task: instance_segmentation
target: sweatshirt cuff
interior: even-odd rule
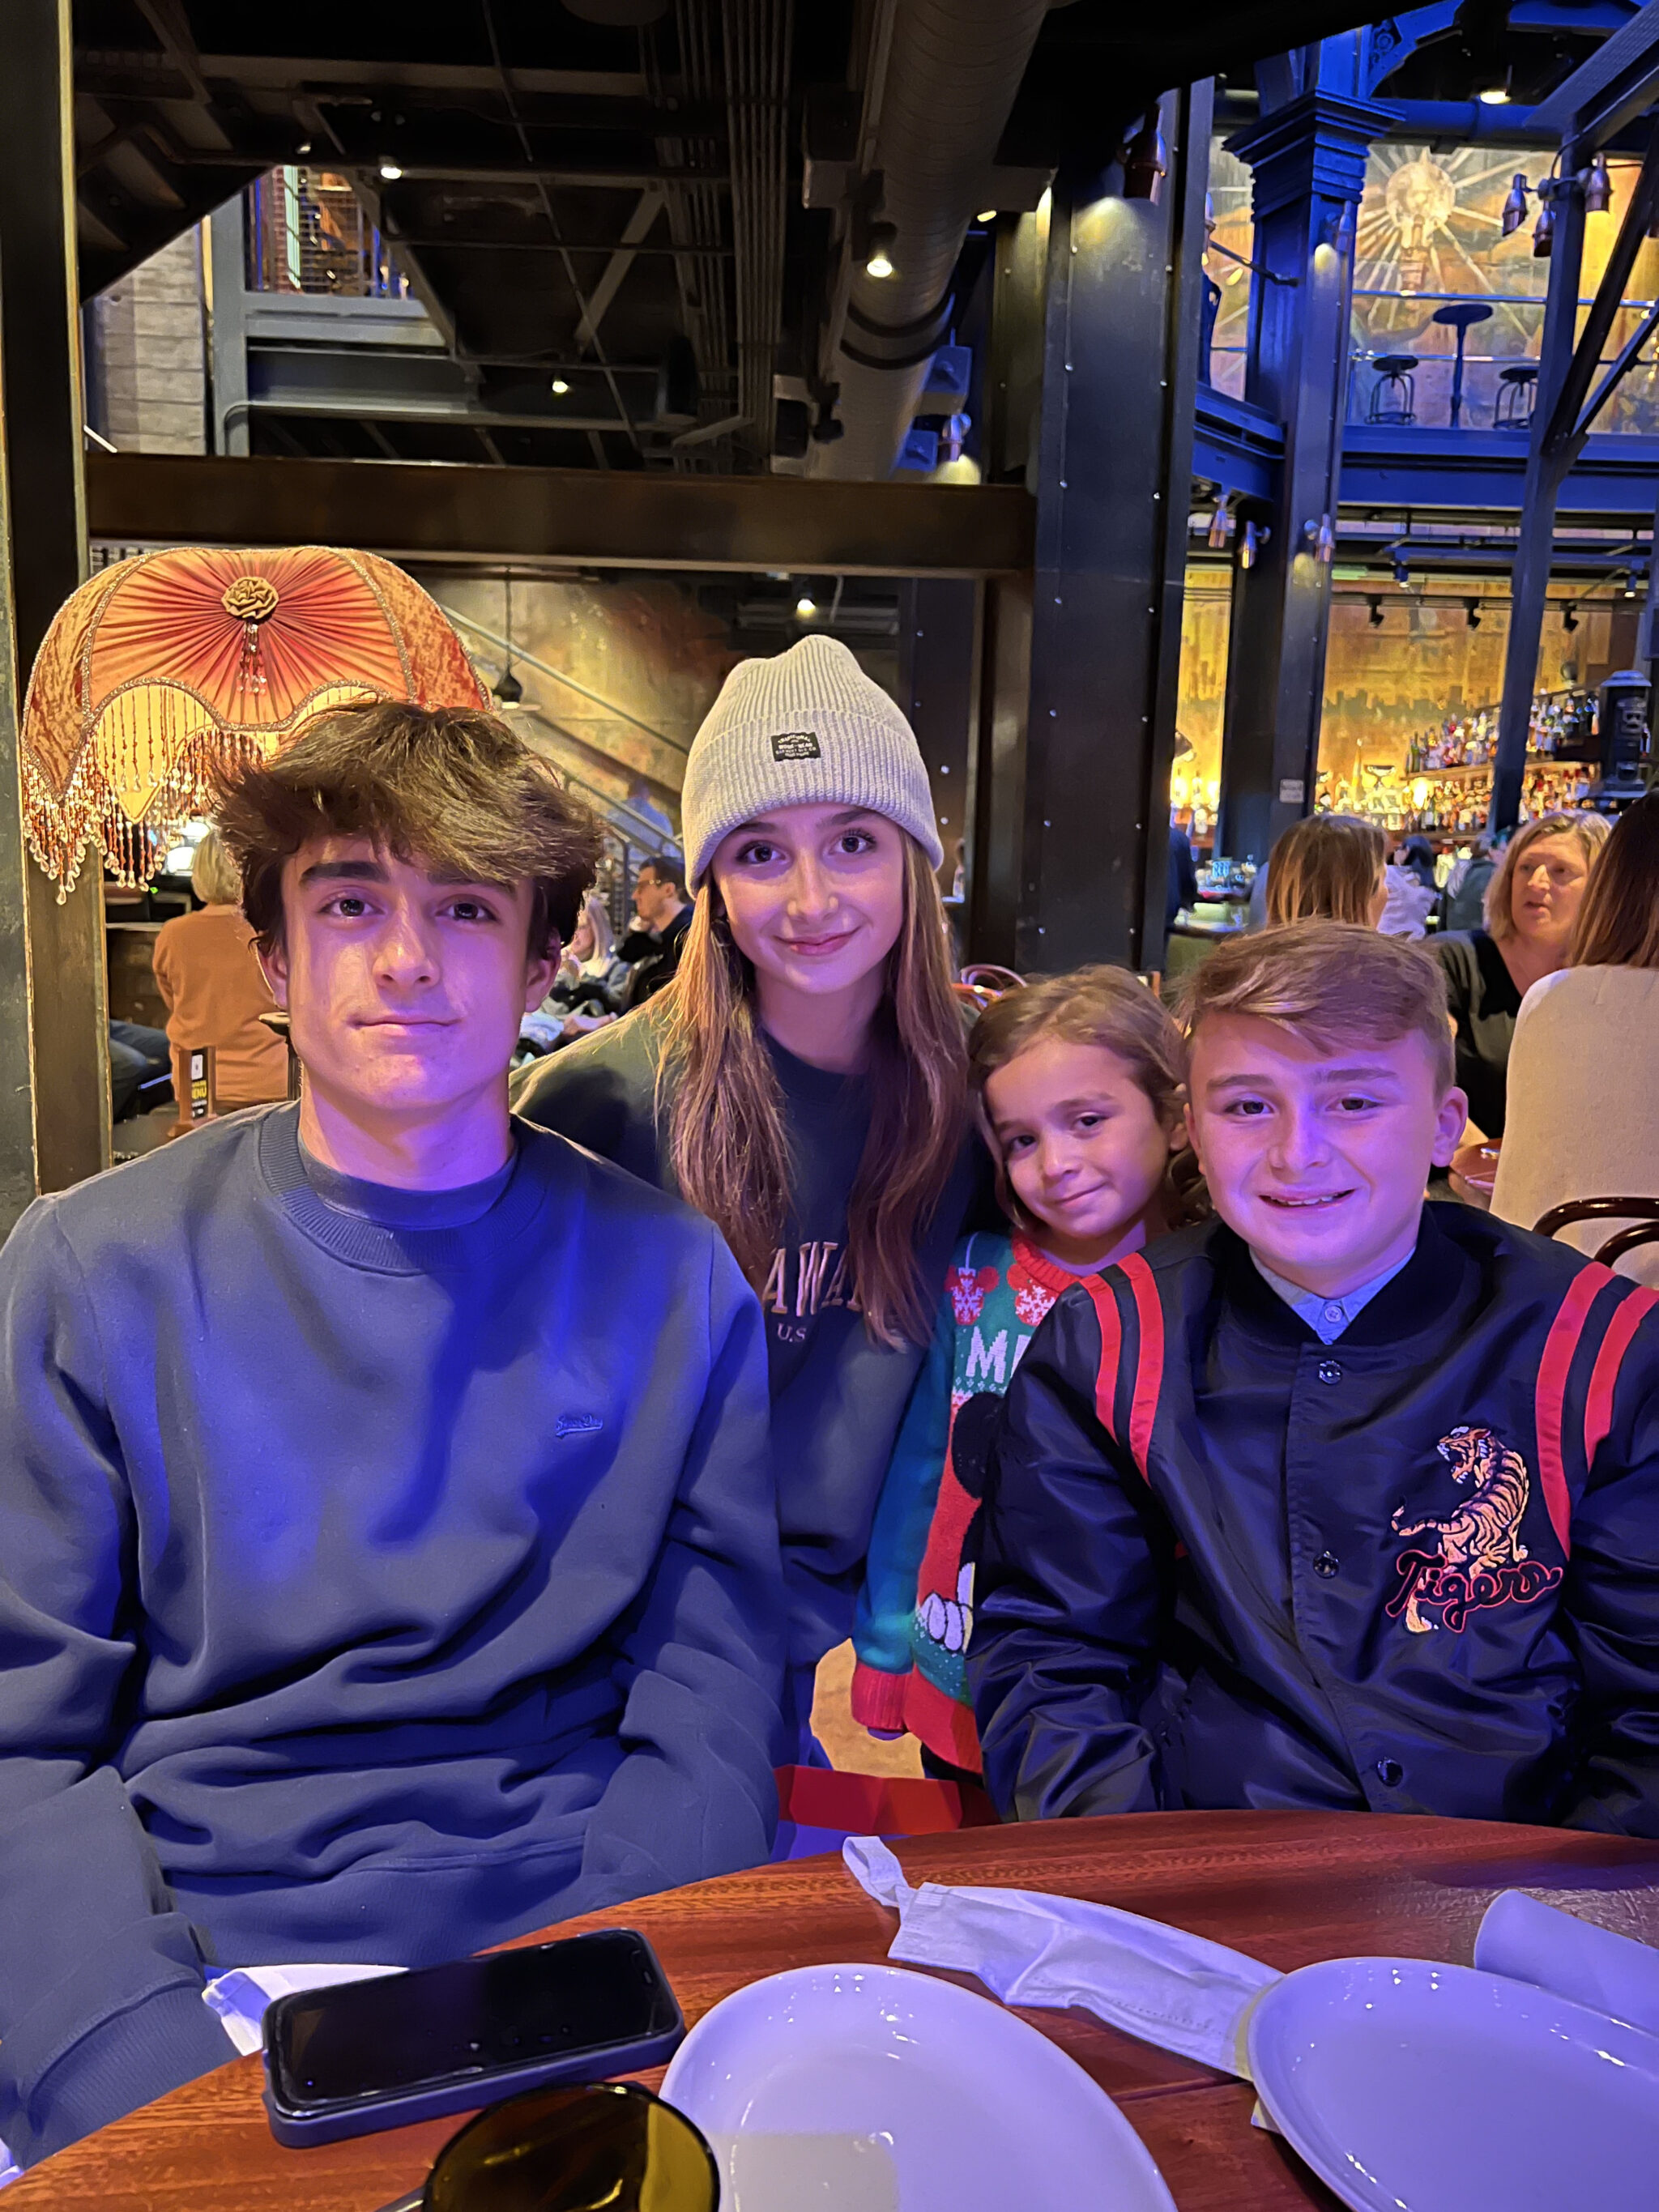
[[[852,1679],[850,1702],[853,1719],[865,1728],[897,1732],[903,1730],[905,1692],[909,1673],[884,1673],[860,1661],[855,1665]]]
[[[167,1915],[125,1929],[21,2018],[0,2049],[0,2131],[18,2164],[27,2166],[238,2056],[226,2033],[202,2002],[203,1976],[192,1933],[179,1915]]]

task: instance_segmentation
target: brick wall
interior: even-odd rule
[[[191,229],[100,296],[94,319],[101,358],[104,421],[97,426],[118,450],[155,453],[199,453],[205,450],[206,371],[199,233]]]

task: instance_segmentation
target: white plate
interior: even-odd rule
[[[888,1966],[831,1965],[793,1971],[757,1982],[722,2001],[696,2026],[671,2063],[659,2094],[702,2129],[721,2164],[724,2212],[1176,2212],[1152,2157],[1107,2094],[1053,2043],[999,2005],[951,1984]]]
[[[1249,2058],[1259,2095],[1276,2124],[1307,2163],[1356,2212],[1627,2212],[1659,2203],[1659,2039],[1528,1984],[1466,1968],[1406,1960],[1353,1959],[1304,1967],[1266,1990],[1248,2025]]]

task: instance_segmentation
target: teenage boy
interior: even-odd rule
[[[1192,1807],[1367,1808],[1546,1822],[1659,1836],[1659,1295],[1486,1213],[1422,1201],[1429,1168],[1449,1162],[1466,1119],[1437,969],[1419,951],[1359,927],[1313,920],[1220,946],[1196,973],[1190,999],[1189,1129],[1218,1216],[1063,1295],[1014,1377],[994,1462],[969,1662],[988,1784],[1004,1815],[1024,1818]]]
[[[0,1261],[0,2133],[25,2164],[234,2055],[200,1996],[209,1966],[342,1959],[415,1966],[464,1953],[599,1905],[764,1859],[776,1814],[769,1753],[781,1673],[781,1579],[768,1460],[766,1356],[757,1304],[719,1237],[692,1211],[561,1139],[509,1120],[506,1075],[521,1014],[544,997],[597,858],[596,828],[510,731],[489,717],[397,706],[333,713],[226,793],[219,815],[267,975],[305,1071],[301,1104],[246,1111],[29,1210]]]

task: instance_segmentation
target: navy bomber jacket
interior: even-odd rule
[[[1659,1834],[1659,1296],[1538,1237],[1458,1206],[1427,1205],[1414,1256],[1328,1348],[1260,1277],[1243,1243],[1219,1223],[1184,1232],[1065,1293],[1030,1344],[1009,1392],[988,1490],[969,1664],[988,1786],[1005,1817],[1035,1818],[1181,1808],[1314,1808],[1409,1811]]]

